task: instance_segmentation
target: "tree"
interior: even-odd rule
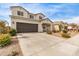
[[[0,21],[0,33],[7,33],[9,28],[10,27],[6,26],[7,21]]]
[[[71,25],[73,28],[77,26],[77,24],[72,23]]]

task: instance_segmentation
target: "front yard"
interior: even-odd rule
[[[75,32],[72,31],[68,32],[70,36],[71,37],[72,37],[78,34],[79,32]],[[52,35],[59,37],[60,37],[65,38],[63,37],[62,37],[61,32],[55,32],[57,33],[52,33]]]
[[[68,55],[66,56],[73,55],[79,55],[79,42],[78,37],[79,39],[79,34],[75,33],[78,35],[73,36],[67,40],[64,39],[64,38],[56,36],[54,36],[53,32],[52,35],[48,35],[47,33],[20,33],[22,34],[17,34],[17,39],[16,36],[13,36],[11,40],[12,41],[11,44],[4,47],[0,48],[0,56],[15,56],[13,55],[19,56],[23,56],[21,55],[26,56],[47,56],[45,55],[50,56],[54,56],[54,55],[56,56],[59,55],[57,56],[62,55],[60,56],[64,55]],[[19,43],[18,41],[19,39]]]
[[[12,56],[17,55],[18,56],[22,56],[22,52],[20,48],[19,43],[16,37],[16,36],[11,39],[11,44],[4,47],[0,48],[0,56]]]

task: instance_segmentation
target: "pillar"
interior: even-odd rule
[[[42,24],[40,22],[38,25],[38,32],[43,32]]]

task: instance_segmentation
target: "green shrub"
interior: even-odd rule
[[[48,30],[47,33],[48,34],[52,34],[52,31]]]
[[[62,37],[66,38],[70,38],[70,35],[66,33],[62,33]]]
[[[11,39],[9,34],[1,34],[0,37],[0,47],[3,47],[11,43]]]
[[[14,29],[13,28],[10,32],[11,37],[12,36],[16,36],[16,30]]]

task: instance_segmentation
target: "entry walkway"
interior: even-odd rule
[[[28,56],[55,56],[59,55],[57,56],[64,55],[66,56],[67,54],[67,56],[72,55],[79,55],[79,34],[71,38],[66,40],[67,39],[62,39],[62,38],[50,35],[49,35],[45,33],[24,33],[26,34],[23,33],[22,35],[18,34],[17,36],[22,50],[23,54],[23,55]]]

